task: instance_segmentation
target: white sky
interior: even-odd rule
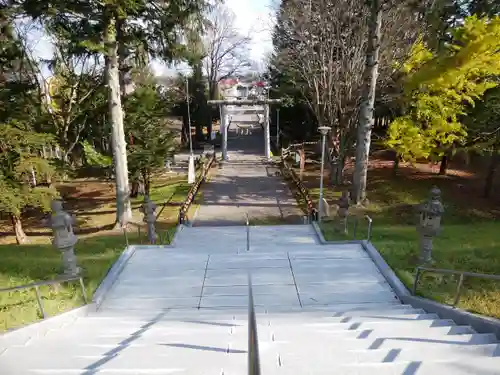
[[[236,15],[236,25],[242,34],[251,36],[252,40],[251,49],[251,58],[262,65],[267,53],[271,52],[272,46],[271,35],[274,24],[273,19],[273,11],[270,5],[276,0],[225,0],[224,2]],[[35,55],[40,58],[47,59],[51,58],[52,54],[52,47],[49,40],[38,32],[32,32],[30,35],[30,43],[34,50]],[[159,62],[153,62],[152,67],[156,74],[167,74],[173,71]]]

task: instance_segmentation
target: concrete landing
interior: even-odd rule
[[[396,296],[360,245],[346,245],[334,247],[300,244],[283,248],[258,247],[248,252],[232,247],[208,245],[204,248],[183,252],[176,249],[148,247],[140,247],[129,261],[118,282],[110,292],[100,310],[113,309],[155,311],[160,312],[166,309],[246,309],[248,305],[248,273],[253,277],[255,305],[269,310],[276,308],[305,308],[311,306],[324,306],[348,303],[376,303],[397,301]],[[188,234],[189,228],[183,234]]]

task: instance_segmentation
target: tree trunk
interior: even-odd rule
[[[132,183],[131,192],[130,194],[131,198],[137,198],[139,191],[140,181],[138,180],[133,180]]]
[[[127,61],[128,54],[126,49],[124,33],[125,21],[119,18],[116,21],[116,30],[118,67],[119,73],[120,92],[123,100],[129,91],[130,81],[128,78],[128,74],[130,70]]]
[[[440,165],[439,174],[440,175],[446,175],[448,167],[450,155],[447,151],[442,157]]]
[[[489,166],[487,175],[485,181],[484,192],[484,196],[485,198],[489,198],[493,189],[494,181],[495,174],[499,164],[500,164],[500,156],[498,153],[498,146],[495,146],[494,150],[492,152]]]
[[[11,220],[16,238],[17,245],[18,244],[24,244],[28,242],[28,238],[23,229],[22,224],[21,218],[15,215],[11,214]]]
[[[144,187],[144,194],[145,196],[149,196],[150,194],[150,175],[149,171],[145,170],[143,170],[142,175],[143,175]]]
[[[399,154],[396,152],[394,152],[393,169],[392,174],[393,172],[393,176],[396,176],[398,172],[399,168],[400,160]]]
[[[112,134],[113,152],[115,168],[116,192],[116,222],[117,226],[124,227],[132,217],[128,176],[127,156],[120,88],[117,52],[116,27],[116,15],[108,8],[105,13],[105,32],[104,41],[107,49],[106,70],[106,75],[108,90],[108,97],[109,115],[112,126]]]
[[[331,162],[330,167],[330,182],[334,185],[342,185],[344,181],[344,177],[345,157],[343,156],[339,156],[339,157]]]
[[[353,178],[354,198],[354,203],[361,203],[365,200],[366,196],[367,174],[372,130],[374,118],[374,107],[378,72],[380,44],[380,33],[382,18],[382,5],[380,0],[370,0],[370,19],[368,41],[365,69],[364,73],[365,77],[363,96],[360,111],[360,116],[357,133],[356,160],[355,170]]]

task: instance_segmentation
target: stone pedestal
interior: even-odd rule
[[[52,210],[52,214],[50,222],[53,232],[53,238],[52,243],[54,247],[61,251],[64,273],[65,276],[77,276],[81,271],[79,267],[77,266],[76,257],[74,253],[74,247],[77,242],[77,238],[73,231],[74,218],[64,211],[62,206],[62,202],[57,200],[52,202],[51,206]]]
[[[147,231],[148,241],[152,244],[156,244],[157,236],[155,227],[156,219],[156,213],[157,205],[153,202],[152,202],[148,196],[146,196],[140,210],[144,215],[143,220],[147,225]]]
[[[433,187],[431,190],[429,199],[424,202],[417,207],[419,214],[419,220],[417,226],[417,232],[419,233],[420,263],[424,264],[432,262],[433,238],[440,234],[441,226],[441,218],[444,212],[444,209],[441,200],[441,192],[437,187]]]

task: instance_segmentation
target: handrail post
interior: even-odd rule
[[[46,314],[44,309],[43,306],[42,300],[40,295],[39,288],[38,286],[35,286],[35,292],[36,296],[40,311],[41,311],[42,317],[44,319],[46,318]]]
[[[358,223],[358,217],[354,217],[354,221],[353,234],[353,240],[356,240],[357,229]],[[348,218],[349,217],[346,217],[346,222]]]
[[[417,268],[417,272],[415,276],[414,282],[412,290],[412,295],[414,296],[416,295],[418,283],[421,276],[421,272],[422,272],[420,268]]]
[[[373,221],[371,217],[367,215],[365,215],[365,217],[368,221],[368,226],[367,241],[369,242],[371,241],[372,229],[372,225]]]
[[[461,272],[460,276],[456,291],[453,307],[456,307],[457,303],[458,304],[460,297],[461,289],[463,284],[464,278],[464,274],[462,273]]]
[[[84,284],[82,276],[81,278],[80,276],[79,280],[82,292],[83,299],[86,305],[87,304],[88,304],[87,296],[86,294],[86,290]]]
[[[250,239],[249,222],[249,217],[247,212],[246,214],[246,250],[249,251],[250,251]]]
[[[123,232],[127,248],[129,246],[129,242],[128,237],[127,228],[125,225],[123,228]]]

